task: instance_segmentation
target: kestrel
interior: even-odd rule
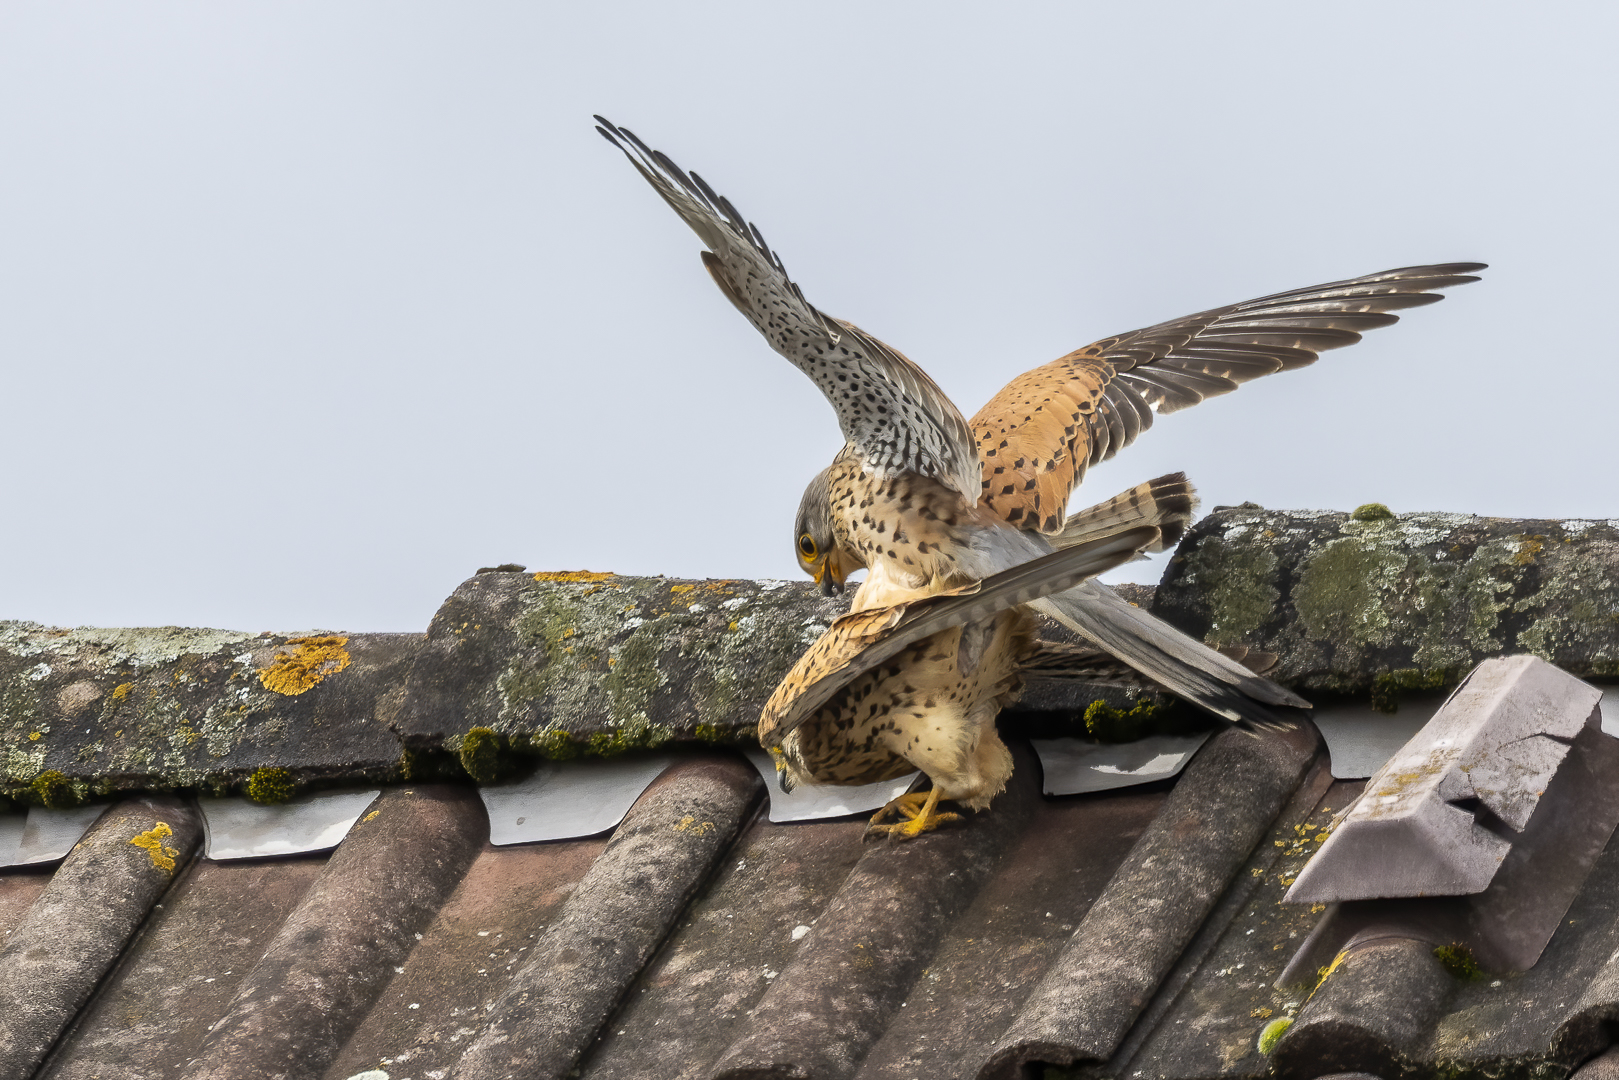
[[[873,818],[873,829],[907,839],[956,816],[934,811],[941,797],[979,811],[1001,792],[1012,772],[1012,756],[995,729],[995,716],[1021,692],[1021,666],[1036,653],[1035,623],[1024,607],[1036,599],[1071,587],[1132,558],[1162,537],[1157,526],[1123,528],[1006,570],[985,580],[893,605],[852,611],[836,620],[784,678],[762,711],[758,736],[774,757],[782,789],[789,792],[798,783],[867,784],[897,778],[920,767],[933,781],[930,792],[901,796]],[[909,820],[890,826],[876,823],[892,808]]]
[[[808,302],[758,230],[696,174],[688,174],[626,130],[597,117],[601,130],[704,243],[702,261],[721,290],[776,350],[820,386],[837,414],[846,446],[806,490],[795,527],[795,553],[801,567],[830,592],[857,568],[869,571],[853,600],[854,611],[891,607],[981,580],[1052,552],[1072,523],[1082,535],[1106,535],[1108,516],[1137,497],[1138,488],[1069,518],[1065,504],[1089,466],[1109,458],[1151,424],[1154,412],[1175,412],[1264,374],[1306,366],[1322,351],[1355,343],[1364,331],[1397,322],[1394,311],[1438,301],[1432,290],[1471,282],[1483,264],[1459,263],[1405,268],[1263,297],[1104,339],[1015,378],[969,422],[919,366],[851,323],[829,317]],[[1104,586],[1088,581],[1030,604],[1185,699],[1230,722],[1267,727],[1280,722],[1270,706],[1309,708],[1307,702],[1116,597]]]

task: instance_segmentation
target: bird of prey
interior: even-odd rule
[[[854,611],[889,607],[978,581],[1051,552],[1071,523],[1086,535],[1105,534],[1109,507],[1132,498],[1131,492],[1068,519],[1065,504],[1089,466],[1109,458],[1152,424],[1154,413],[1177,411],[1264,374],[1306,366],[1324,350],[1353,344],[1364,331],[1397,322],[1395,311],[1439,300],[1433,290],[1473,281],[1482,264],[1460,263],[1405,268],[1259,298],[1101,340],[1015,378],[969,422],[921,367],[851,323],[829,317],[808,302],[757,229],[697,174],[689,174],[629,132],[597,117],[600,133],[616,146],[706,245],[701,259],[722,292],[777,351],[812,378],[836,411],[846,445],[806,489],[795,527],[795,552],[801,567],[830,593],[858,568],[868,572],[853,601]],[[1125,602],[1093,581],[1030,604],[1205,711],[1236,724],[1274,726],[1274,706],[1307,708],[1309,703]]]
[[[896,778],[920,767],[934,781],[929,792],[901,795],[873,818],[872,831],[909,839],[957,816],[934,809],[942,797],[979,811],[1002,791],[1012,772],[1012,756],[995,729],[995,717],[1021,690],[1021,668],[1036,652],[1034,619],[1023,608],[1031,601],[1068,588],[1128,560],[1162,537],[1156,525],[1137,525],[1082,542],[976,582],[891,605],[852,611],[836,620],[784,678],[762,711],[758,735],[775,760],[780,786],[787,792],[800,783],[867,784]],[[889,824],[878,823],[892,810],[907,820]]]

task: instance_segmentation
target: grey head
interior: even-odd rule
[[[830,466],[817,474],[807,485],[796,516],[794,528],[794,551],[801,569],[817,583],[825,595],[841,593],[848,575],[861,567],[861,563],[838,544],[832,525],[828,478]]]

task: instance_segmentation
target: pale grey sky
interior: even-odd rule
[[[73,624],[413,630],[480,564],[733,577],[795,576],[789,527],[803,483],[840,445],[833,414],[807,379],[770,351],[706,278],[691,234],[590,125],[599,111],[701,173],[759,224],[811,301],[905,350],[971,413],[1013,374],[1108,334],[1269,292],[1402,265],[1475,258],[1493,264],[1485,279],[1316,364],[1165,418],[1075,496],[1092,502],[1144,478],[1183,467],[1214,503],[1345,509],[1376,499],[1397,509],[1556,517],[1619,517],[1611,425],[1619,382],[1606,322],[1614,313],[1616,8],[1598,3],[800,4],[12,3],[0,9],[0,352],[5,460],[0,530],[0,617]]]

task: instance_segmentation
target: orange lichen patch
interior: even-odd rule
[[[172,829],[167,823],[159,821],[151,830],[139,834],[130,840],[131,845],[146,849],[154,867],[173,872],[177,861],[180,851],[163,843],[163,839],[172,835]]]
[[[531,576],[533,580],[541,582],[584,583],[594,583],[606,581],[616,576],[613,572],[594,572],[582,571],[537,572]]]
[[[1515,565],[1523,566],[1534,564],[1535,556],[1543,550],[1543,536],[1526,534],[1519,537],[1519,546],[1514,556]]]
[[[126,682],[116,686],[110,693],[109,697],[112,702],[121,702],[127,698],[133,687],[133,682]]]
[[[286,642],[284,648],[292,648],[294,652],[277,654],[269,666],[258,670],[259,679],[266,689],[289,696],[302,694],[326,678],[348,667],[352,659],[345,648],[348,638],[341,635],[292,639]]]
[[[677,831],[685,832],[689,831],[698,836],[703,836],[716,827],[712,821],[698,821],[695,816],[687,814],[673,827]]]

